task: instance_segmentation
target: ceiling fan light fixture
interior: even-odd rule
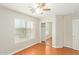
[[[41,15],[45,13],[46,11],[50,11],[52,9],[46,8],[46,4],[44,3],[35,3],[31,11],[32,11],[32,13],[39,15]]]
[[[38,7],[35,11],[36,14],[42,14],[43,13],[41,9],[39,8]]]

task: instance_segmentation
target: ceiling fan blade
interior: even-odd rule
[[[45,11],[50,11],[52,9],[42,9]]]
[[[44,3],[39,3],[40,8],[44,7],[46,4]]]

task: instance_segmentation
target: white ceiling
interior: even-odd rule
[[[56,15],[63,15],[72,13],[76,11],[79,11],[79,3],[47,3],[46,6],[52,10],[50,11],[44,12],[44,14],[42,15],[38,15],[34,14],[30,11],[30,7],[33,7],[34,5],[34,3],[25,3],[27,4],[23,3],[4,3],[0,4],[0,6],[6,7],[6,8],[20,12],[26,14],[36,17],[40,18],[41,17],[45,17],[51,15],[49,16]]]

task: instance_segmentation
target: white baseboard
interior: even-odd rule
[[[72,48],[72,49],[77,50],[79,51],[79,49]]]
[[[63,48],[63,46],[60,46],[52,45],[53,48]]]
[[[8,54],[8,55],[12,55],[20,51],[30,47],[36,44],[40,43],[41,42],[38,42],[34,43],[30,45],[18,50]]]
[[[68,45],[64,45],[64,47],[72,48],[72,49],[74,48]]]
[[[79,50],[79,49],[74,48],[71,46],[64,45],[64,47],[67,47],[75,50]]]
[[[54,48],[62,48],[64,47],[58,46],[51,46]]]

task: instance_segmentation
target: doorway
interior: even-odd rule
[[[41,43],[44,44],[52,46],[52,22],[43,22],[45,23],[41,23]]]
[[[46,23],[41,23],[41,43],[45,44],[45,40],[46,34]]]
[[[46,29],[46,38],[47,36],[46,41],[46,45],[53,47],[52,46],[52,22],[47,22],[46,26],[47,24]]]

